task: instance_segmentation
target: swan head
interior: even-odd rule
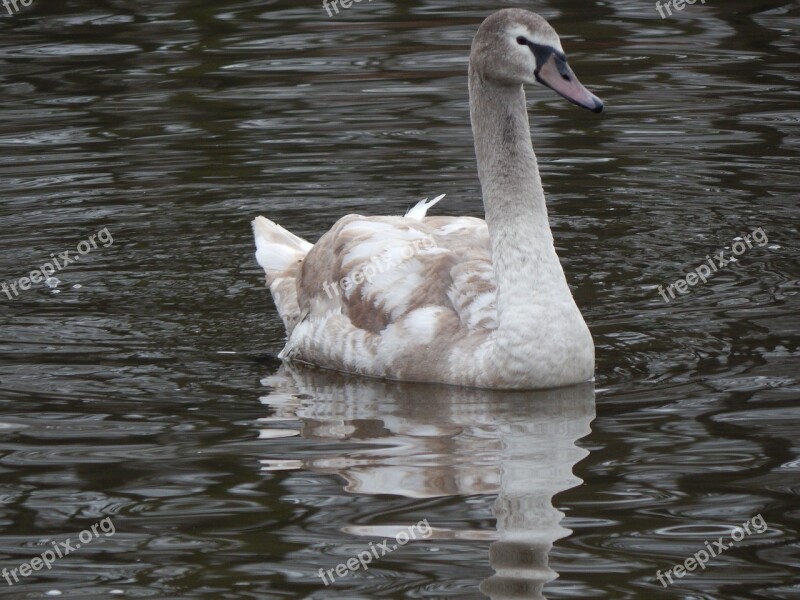
[[[603,110],[603,102],[581,84],[569,66],[558,35],[550,24],[540,15],[521,9],[504,9],[491,15],[483,22],[474,38],[470,58],[470,66],[480,77],[503,86],[540,83],[551,89],[574,104],[598,113]]]

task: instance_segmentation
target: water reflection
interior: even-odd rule
[[[263,469],[273,471],[296,469],[341,476],[349,493],[371,495],[388,494],[411,498],[425,498],[497,494],[494,508],[496,531],[457,529],[432,523],[435,540],[467,539],[491,541],[488,555],[495,574],[481,583],[481,592],[494,599],[517,598],[543,598],[543,585],[559,576],[549,565],[549,553],[554,543],[572,532],[560,525],[564,515],[552,504],[555,495],[582,483],[573,473],[573,466],[589,453],[575,443],[588,434],[595,412],[593,384],[540,392],[494,392],[451,387],[390,383],[362,379],[286,365],[262,382],[272,390],[261,400],[270,410],[260,437],[269,439],[298,435],[310,440],[350,442],[348,454],[320,455],[291,460],[279,455],[262,460]],[[389,537],[406,528],[409,523],[392,527],[349,524],[342,529],[353,536]]]

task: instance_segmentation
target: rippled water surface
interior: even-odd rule
[[[5,573],[109,517],[115,528],[19,581],[0,578],[0,597],[15,600],[44,597],[189,599],[372,598],[800,598],[800,422],[798,262],[800,7],[785,0],[708,0],[661,19],[650,0],[515,3],[543,13],[558,29],[578,77],[608,104],[602,116],[578,110],[544,89],[529,89],[532,128],[559,254],[597,345],[597,384],[543,393],[504,394],[358,380],[279,365],[283,331],[254,258],[248,221],[260,212],[314,241],[343,213],[398,214],[419,199],[446,192],[435,214],[483,215],[469,125],[466,68],[470,40],[482,18],[505,3],[433,0],[362,2],[332,17],[315,1],[36,0],[17,14],[0,13],[0,282],[12,283],[95,234],[96,245],[46,283],[0,297],[0,563]],[[658,292],[722,250],[732,257],[737,238],[760,228],[759,241],[704,283],[666,303]],[[427,533],[326,586],[318,575],[424,522]],[[742,538],[724,552],[665,588],[656,577],[720,539]]]

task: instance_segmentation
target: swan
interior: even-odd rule
[[[348,373],[401,381],[424,382],[493,389],[533,389],[558,387],[589,381],[594,375],[594,344],[588,328],[572,296],[554,246],[537,161],[533,150],[523,85],[541,83],[578,106],[600,113],[604,104],[578,81],[568,64],[558,35],[542,16],[522,9],[504,9],[487,17],[474,36],[469,63],[470,116],[486,218],[425,216],[443,196],[420,202],[404,216],[344,216],[313,245],[260,215],[252,222],[257,258],[288,336],[279,358]]]

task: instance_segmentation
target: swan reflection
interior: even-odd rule
[[[265,470],[301,469],[338,475],[346,481],[345,489],[352,494],[390,494],[413,498],[497,494],[494,510],[497,521],[496,531],[459,531],[439,527],[432,521],[433,539],[490,539],[490,563],[496,573],[481,584],[481,590],[490,598],[543,598],[542,587],[558,575],[549,566],[548,554],[555,541],[572,533],[560,525],[564,516],[552,503],[554,495],[582,483],[573,473],[573,466],[589,453],[575,443],[588,434],[595,413],[593,384],[536,392],[501,392],[367,380],[284,364],[276,374],[262,381],[271,391],[260,400],[271,409],[262,437],[301,436],[322,441],[347,440],[349,449],[345,455],[291,460],[281,456],[261,461]],[[391,527],[352,526],[345,529],[351,534],[384,537],[397,533]],[[301,421],[300,429],[286,429],[286,422]]]

